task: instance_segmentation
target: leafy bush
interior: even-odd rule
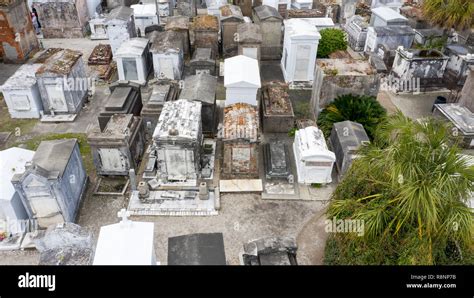
[[[377,125],[382,122],[386,115],[386,111],[374,97],[368,96],[362,96],[347,94],[338,97],[322,111],[318,117],[317,123],[319,127],[324,133],[325,137],[329,137],[333,124],[337,122],[348,120],[357,122],[363,125],[370,139],[373,138]]]
[[[333,28],[328,28],[320,31],[321,37],[318,47],[317,58],[328,58],[330,54],[340,50],[346,50],[348,45],[346,39],[345,34],[342,30]]]

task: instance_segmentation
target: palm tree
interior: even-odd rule
[[[319,127],[328,138],[334,123],[349,120],[359,123],[363,125],[369,137],[372,138],[378,124],[381,123],[386,115],[386,111],[374,97],[348,94],[339,96],[322,111],[318,117],[317,123]]]
[[[453,28],[460,31],[472,28],[474,24],[474,1],[470,0],[424,0],[422,8],[424,16],[434,25],[447,29]]]
[[[374,251],[384,246],[384,255],[380,258],[380,252],[374,253],[370,262],[377,263],[385,263],[385,259],[401,264],[437,264],[453,257],[452,252],[449,256],[445,255],[449,248],[456,247],[455,251],[472,250],[474,231],[473,213],[466,204],[474,188],[474,169],[460,153],[456,137],[452,136],[452,130],[446,123],[430,118],[420,122],[413,121],[398,113],[390,118],[378,128],[374,142],[360,152],[362,156],[354,162],[352,167],[334,193],[332,202],[327,213],[329,218],[352,218],[364,221],[365,233],[363,238],[343,236],[347,246],[348,242],[357,247],[373,245]]]

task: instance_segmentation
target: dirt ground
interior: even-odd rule
[[[297,258],[300,265],[322,264],[325,241],[327,236],[324,230],[324,211],[327,203],[319,201],[279,201],[262,200],[260,196],[255,194],[226,194],[221,197],[221,212],[217,216],[199,217],[132,217],[132,220],[151,222],[155,222],[155,239],[154,243],[157,260],[163,264],[167,264],[167,257],[168,237],[193,233],[202,233],[219,232],[223,233],[226,257],[229,265],[238,265],[243,243],[260,237],[273,236],[290,236],[296,238],[299,246]],[[89,194],[82,204],[77,222],[81,226],[89,228],[93,233],[96,240],[101,226],[118,222],[117,211],[127,206],[127,199],[123,197],[97,197]],[[34,265],[38,263],[39,257],[37,251],[15,251],[13,252],[0,252],[0,265]]]
[[[437,96],[442,96],[449,97],[449,90],[440,90],[418,94],[408,93],[399,93],[397,94],[390,91],[380,91],[378,95],[377,99],[386,109],[389,114],[391,114],[399,110],[408,117],[414,119],[418,119],[432,115],[431,109]]]

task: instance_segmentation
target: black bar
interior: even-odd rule
[[[0,297],[25,296],[69,296],[73,295],[116,296],[129,296],[136,297],[147,294],[161,297],[171,295],[199,295],[212,296],[245,295],[268,296],[294,296],[309,295],[319,298],[322,294],[330,296],[371,296],[384,297],[397,295],[420,297],[474,297],[474,266],[449,266],[445,267],[429,266],[291,266],[284,267],[248,266],[196,266],[192,267],[180,266],[87,266],[0,266]],[[55,290],[50,292],[47,288],[19,288],[19,275],[55,275]],[[425,284],[441,284],[443,288],[426,288]],[[407,284],[422,284],[421,288],[407,288]]]

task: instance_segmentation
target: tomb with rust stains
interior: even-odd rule
[[[77,114],[82,108],[84,102],[87,97],[89,89],[91,85],[91,80],[86,73],[86,67],[83,61],[81,52],[67,49],[58,52],[48,58],[45,62],[36,72],[36,78],[44,109],[44,113],[53,116],[56,114]]]
[[[201,15],[194,18],[192,29],[194,33],[194,48],[211,48],[213,52],[213,55],[218,55],[219,51],[218,49],[219,41],[219,22],[217,17],[212,15]]]
[[[0,57],[5,62],[19,63],[28,59],[33,52],[39,49],[39,45],[26,2],[19,0],[0,0]]]
[[[93,50],[91,54],[88,59],[88,64],[91,69],[95,70],[99,79],[106,81],[110,80],[112,75],[116,69],[116,65],[112,57],[112,53],[111,46],[107,44],[98,44]]]
[[[259,134],[259,117],[256,107],[245,103],[237,103],[226,107],[224,110],[224,117],[222,141],[223,141],[223,157],[221,169],[221,178],[226,179],[253,178],[258,178],[258,155],[260,139]]]

